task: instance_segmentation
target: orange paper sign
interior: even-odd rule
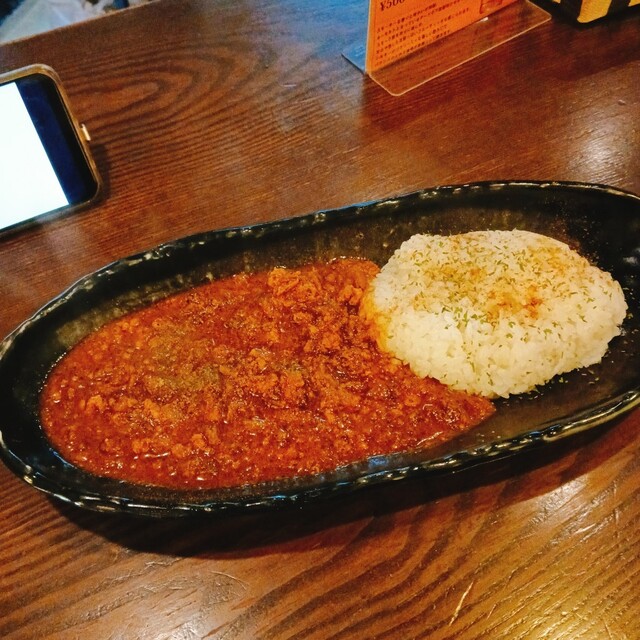
[[[365,66],[367,73],[378,70],[450,34],[463,28],[516,1],[517,0],[371,0],[370,4]]]

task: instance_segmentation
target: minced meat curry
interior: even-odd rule
[[[280,268],[222,279],[170,297],[107,324],[81,341],[52,370],[41,396],[41,420],[49,439],[65,459],[95,474],[140,483],[177,488],[212,488],[236,486],[323,472],[375,455],[421,448],[448,439],[482,421],[495,410],[489,401],[451,390],[433,379],[421,379],[397,360],[379,350],[358,310],[363,292],[379,268],[367,260],[343,259],[294,269]]]

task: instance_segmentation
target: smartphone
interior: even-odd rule
[[[74,211],[95,201],[100,192],[101,182],[89,149],[86,131],[73,117],[59,78],[51,68],[43,65],[34,65],[0,75],[0,234],[68,212]]]

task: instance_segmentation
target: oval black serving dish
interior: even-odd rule
[[[385,482],[431,473],[458,469],[538,446],[605,423],[637,406],[640,398],[640,343],[638,303],[640,284],[640,197],[601,185],[549,182],[501,182],[439,187],[393,198],[249,227],[213,231],[171,242],[141,254],[125,258],[81,279],[16,329],[0,345],[0,451],[3,461],[14,473],[39,490],[79,506],[102,511],[116,511],[155,516],[216,513],[299,504]],[[53,364],[82,338],[108,320],[186,288],[241,271],[254,271],[278,265],[290,266],[342,256],[362,256],[382,265],[402,242],[414,233],[458,234],[474,229],[524,229],[559,238],[612,274],[622,285],[630,308],[621,336],[613,340],[608,353],[599,365],[563,376],[533,393],[497,402],[496,415],[470,432],[437,448],[371,458],[321,475],[283,479],[277,482],[219,490],[180,491],[137,485],[93,476],[64,461],[49,445],[39,422],[39,393]]]

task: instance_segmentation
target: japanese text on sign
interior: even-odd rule
[[[478,20],[515,1],[516,0],[371,0],[370,5],[365,67],[368,72],[380,69]]]

